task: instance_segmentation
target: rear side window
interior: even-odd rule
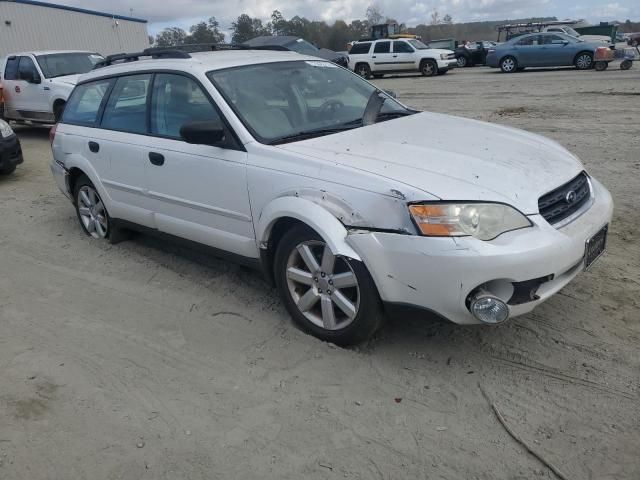
[[[78,85],[74,90],[65,107],[62,122],[66,123],[90,126],[95,126],[97,122],[100,109],[112,80],[102,80]]]
[[[190,122],[219,120],[220,116],[199,85],[193,80],[185,76],[173,74],[157,74],[154,83],[151,104],[151,133],[155,135],[180,138],[180,130],[183,125]]]
[[[145,134],[147,130],[146,124],[147,112],[147,97],[151,76],[150,74],[121,77],[117,80],[105,109],[101,125],[104,128],[134,133]]]
[[[390,53],[390,48],[391,42],[387,41],[383,41],[385,42],[378,42],[375,44],[374,53]]]
[[[16,80],[18,77],[18,65],[19,57],[13,57],[7,59],[6,65],[4,73],[4,80]]]
[[[349,53],[351,55],[362,54],[368,54],[371,46],[371,42],[366,42],[364,43],[357,43],[353,45]]]

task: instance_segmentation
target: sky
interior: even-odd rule
[[[385,15],[411,26],[429,22],[431,12],[435,9],[443,16],[449,13],[455,22],[510,19],[537,16],[555,16],[559,19],[585,19],[593,23],[608,20],[640,20],[640,0],[621,0],[617,1],[597,0],[428,0],[421,1],[411,0],[238,0],[231,1],[204,0],[50,0],[55,3],[146,19],[149,23],[149,33],[154,35],[167,26],[178,26],[185,29],[197,22],[212,16],[217,17],[223,31],[228,31],[231,23],[241,13],[267,20],[273,10],[279,9],[287,19],[297,15],[314,20],[324,20],[331,23],[339,18],[348,21],[364,18],[367,7],[373,3],[377,5]]]

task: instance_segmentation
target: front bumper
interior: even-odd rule
[[[439,71],[440,70],[447,70],[451,69],[456,68],[458,67],[458,63],[456,58],[452,58],[454,59],[447,59],[443,60],[441,59],[437,61]]]
[[[56,182],[61,192],[68,198],[72,201],[72,196],[70,192],[69,177],[69,173],[63,165],[54,159],[51,160],[50,167],[51,171]]]
[[[0,170],[8,170],[19,164],[23,163],[23,157],[20,143],[18,137],[14,134],[4,138],[0,138]]]
[[[470,313],[466,304],[467,297],[480,285],[494,285],[494,293],[505,302],[509,301],[514,291],[511,283],[524,282],[542,277],[551,278],[538,287],[535,300],[509,306],[510,316],[521,315],[530,311],[562,288],[584,269],[585,242],[611,221],[613,205],[610,193],[598,182],[592,179],[594,202],[588,211],[559,230],[550,225],[539,215],[530,215],[533,227],[506,233],[491,241],[482,241],[470,237],[440,238],[377,232],[365,233],[353,233],[348,236],[348,242],[361,257],[373,277],[383,302],[407,305],[432,311],[456,323],[463,324],[479,323]]]

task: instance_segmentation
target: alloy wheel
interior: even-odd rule
[[[515,62],[511,57],[504,59],[502,63],[502,67],[503,71],[508,72],[512,72],[516,67]]]
[[[422,71],[425,76],[430,76],[434,75],[435,71],[434,63],[430,62],[425,62],[422,68]]]
[[[349,264],[344,258],[335,256],[324,242],[316,240],[310,240],[298,244],[296,248],[292,250],[288,258],[286,268],[286,280],[289,293],[300,312],[311,322],[318,327],[328,330],[337,330],[345,328],[353,322],[358,314],[360,303],[360,292],[357,278],[355,273]]]
[[[576,66],[580,69],[587,69],[591,66],[592,60],[591,56],[587,54],[581,54],[576,60]]]
[[[466,57],[462,56],[461,56],[457,58],[457,60],[458,66],[462,68],[466,67],[467,63],[467,61]]]
[[[79,215],[85,229],[94,238],[101,239],[106,237],[108,233],[108,223],[106,210],[103,203],[95,189],[88,185],[84,185],[79,189],[77,199]]]

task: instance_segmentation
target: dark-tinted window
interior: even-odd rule
[[[523,38],[515,43],[517,44],[515,45],[522,46],[531,46],[538,45],[539,43],[539,35],[533,35]]]
[[[96,124],[99,110],[112,80],[102,80],[80,85],[75,88],[65,108],[62,121],[66,123],[78,124],[91,126]]]
[[[40,76],[33,61],[30,57],[22,56],[19,61],[18,76],[20,80],[28,80],[40,78]]]
[[[134,75],[119,78],[116,83],[111,94],[104,113],[101,125],[104,128],[142,134],[146,133],[146,112],[147,94],[151,76],[149,73],[142,75]]]
[[[393,47],[394,53],[413,53],[414,51],[412,47],[410,45],[403,41],[394,41],[393,43]]]
[[[199,85],[193,80],[185,76],[172,74],[157,74],[154,83],[151,105],[151,134],[180,138],[180,129],[184,124],[195,121],[211,121],[220,119],[218,112],[208,99]]]
[[[370,51],[371,43],[369,42],[366,42],[362,43],[357,43],[353,45],[349,53],[351,55],[362,54],[366,54]]]
[[[374,49],[374,53],[388,53],[390,52],[390,48],[391,42],[387,41],[383,41],[385,42],[377,42],[375,45]]]
[[[18,67],[19,57],[15,57],[11,58],[8,58],[7,61],[4,73],[4,79],[9,80],[16,80],[18,77]]]

